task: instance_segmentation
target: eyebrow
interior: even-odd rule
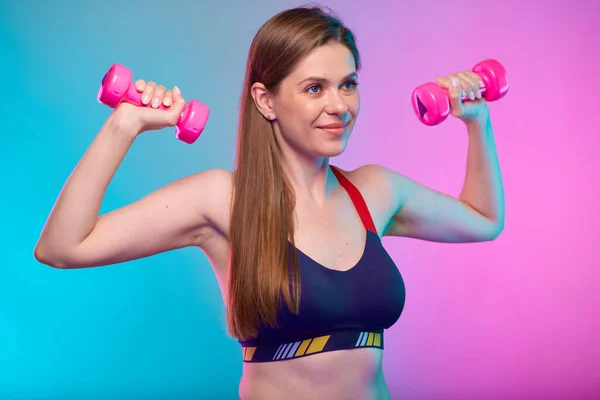
[[[329,81],[325,78],[315,76],[311,76],[299,82],[298,85],[302,85],[305,82],[309,81],[313,81],[321,83],[329,83]],[[342,80],[345,81],[353,77],[358,77],[358,75],[356,72],[352,72],[343,78]]]

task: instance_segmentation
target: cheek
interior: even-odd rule
[[[320,114],[317,108],[304,105],[289,110],[285,117],[285,127],[292,135],[297,136],[306,135],[307,131],[314,127],[315,122]]]
[[[301,118],[306,121],[315,121],[321,114],[323,112],[324,106],[321,102],[317,101],[307,101],[298,107],[299,111],[300,109]]]
[[[319,114],[322,108],[322,104],[317,101],[304,98],[300,96],[286,103],[283,107],[286,119],[295,123],[309,120],[315,117],[315,114]]]

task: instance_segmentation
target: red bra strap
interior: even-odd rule
[[[371,231],[377,234],[376,228],[364,199],[360,192],[338,169],[331,164],[330,167],[336,177],[337,177],[341,184],[348,193],[366,229]]]

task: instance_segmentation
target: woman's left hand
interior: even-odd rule
[[[465,70],[464,71],[437,78],[436,82],[439,86],[448,90],[450,102],[450,111],[452,115],[467,123],[489,115],[489,110],[485,98],[481,96],[480,88],[483,87],[483,82],[477,73]],[[465,95],[468,99],[463,102],[462,99]]]

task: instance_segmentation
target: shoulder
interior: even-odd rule
[[[375,164],[367,164],[348,171],[340,170],[346,178],[348,178],[361,192],[366,191],[363,195],[365,194],[369,195],[372,192],[377,192],[381,194],[390,194],[393,192],[400,181],[406,177],[388,168]]]
[[[377,226],[379,231],[383,231],[392,215],[400,208],[403,200],[402,189],[404,185],[405,176],[401,174],[383,166],[375,164],[367,164],[347,171],[337,168],[360,192]]]
[[[226,196],[231,190],[233,180],[233,176],[232,172],[222,169],[211,169],[186,176],[174,182],[173,185],[183,189],[196,196],[207,198],[218,198],[222,200],[223,196]]]
[[[227,228],[229,219],[229,214],[233,185],[233,173],[223,169],[212,169],[196,173],[183,177],[168,186],[173,186],[173,194],[182,197],[181,201],[186,201],[211,227],[221,231]]]

